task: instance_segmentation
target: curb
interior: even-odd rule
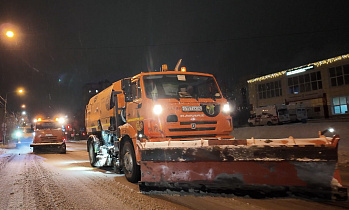
[[[9,144],[5,145],[1,144],[0,147],[2,149],[11,149],[16,148],[16,145],[12,144]]]

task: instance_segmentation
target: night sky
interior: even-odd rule
[[[87,83],[105,80],[114,81],[143,72],[158,70],[162,64],[167,64],[172,70],[179,59],[183,59],[182,66],[186,66],[188,71],[206,72],[214,74],[220,83],[232,88],[236,82],[251,75],[257,76],[275,72],[340,55],[349,53],[349,1],[293,1],[277,0],[273,1],[223,0],[198,1],[182,0],[101,1],[83,0],[22,0],[0,0],[0,94],[3,98],[9,92],[22,85],[26,90],[26,96],[19,97],[12,93],[8,94],[9,108],[13,110],[19,109],[19,104],[25,103],[29,113],[33,116],[40,112],[50,116],[59,113],[75,114],[82,106],[82,86]],[[15,37],[10,40],[3,33],[9,26],[15,33]]]

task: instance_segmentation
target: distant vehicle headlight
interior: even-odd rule
[[[15,134],[17,138],[21,137],[22,135],[23,134],[19,131],[15,131],[17,132]]]
[[[153,113],[157,115],[160,115],[161,114],[163,110],[161,105],[155,105],[153,108]]]
[[[231,106],[229,105],[231,104],[224,104],[223,107],[222,111],[226,114],[230,114],[232,110]]]

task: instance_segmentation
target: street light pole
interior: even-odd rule
[[[5,100],[4,116],[5,119],[4,120],[4,130],[3,134],[4,132],[3,144],[6,145],[7,143],[6,137],[7,129],[7,94],[9,93],[6,93]]]
[[[5,96],[5,100],[4,98],[0,96],[1,98],[4,102],[4,117],[2,129],[3,129],[3,145],[7,144],[6,139],[7,123],[7,99],[8,93],[15,92],[21,93],[21,94],[23,93],[23,89],[19,89],[16,91],[7,92]]]
[[[6,135],[7,123],[7,94],[9,93],[6,93],[6,96],[4,100],[4,98],[0,96],[0,97],[4,102],[4,118],[2,126],[3,132],[3,138],[2,142],[4,146],[5,144]]]

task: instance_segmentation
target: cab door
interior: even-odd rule
[[[132,101],[130,102],[128,102],[126,109],[126,115],[127,123],[129,123],[133,127],[135,131],[140,130],[136,128],[139,127],[139,121],[143,120],[143,118],[140,111],[142,107],[142,104],[141,91],[139,79],[138,78],[133,80],[132,80],[130,89],[131,93]]]

